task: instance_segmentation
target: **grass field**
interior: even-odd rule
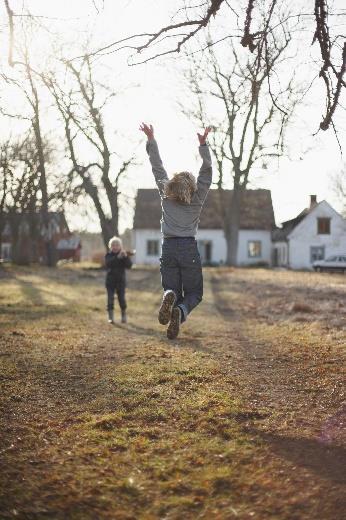
[[[1,267],[0,274],[0,414],[0,518],[47,519],[177,519],[342,520],[345,510],[346,457],[345,442],[346,408],[345,404],[346,276],[338,275],[239,269],[206,269],[204,301],[183,327],[180,338],[169,343],[155,315],[161,296],[159,273],[152,269],[138,268],[129,273],[129,323],[110,325],[106,322],[103,272],[72,264],[58,269]]]

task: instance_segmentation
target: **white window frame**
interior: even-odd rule
[[[312,265],[314,261],[323,260],[325,259],[325,246],[310,246],[310,262]],[[322,257],[317,258],[313,258],[313,250],[321,250],[322,252]]]
[[[156,239],[147,239],[146,242],[146,250],[147,256],[154,257],[160,256],[159,255],[159,244],[160,240]],[[157,250],[158,251],[154,253],[150,252],[150,248],[149,245],[150,243],[153,244],[155,243],[155,250]]]
[[[262,258],[262,241],[260,240],[248,240],[247,249],[248,258],[254,259],[258,258]],[[258,255],[254,255],[250,254],[250,244],[259,244],[259,253]]]

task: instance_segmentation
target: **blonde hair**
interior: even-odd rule
[[[172,179],[169,180],[165,185],[164,191],[164,195],[166,198],[174,200],[178,202],[190,204],[193,196],[196,191],[197,187],[195,178],[192,173],[188,172],[181,172],[173,175]]]
[[[114,236],[109,240],[108,245],[109,249],[111,249],[113,244],[114,243],[118,243],[120,247],[121,251],[123,248],[122,241],[119,237],[115,236]]]

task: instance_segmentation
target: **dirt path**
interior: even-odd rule
[[[232,277],[214,275],[211,279],[212,289],[216,305],[228,326],[227,341],[232,351],[235,364],[229,369],[238,379],[242,387],[243,397],[249,409],[242,418],[249,432],[257,435],[269,445],[273,453],[286,458],[301,468],[306,468],[307,473],[298,479],[300,485],[310,493],[311,488],[319,488],[321,493],[328,495],[330,501],[334,496],[336,506],[346,481],[346,404],[344,400],[343,385],[345,378],[345,344],[339,349],[318,343],[309,345],[309,353],[304,348],[304,342],[296,344],[297,350],[293,356],[289,333],[283,342],[279,331],[274,330],[273,338],[262,338],[252,333],[256,331],[250,320],[244,319],[244,308],[238,303],[238,308],[232,303]],[[246,288],[243,281],[242,289],[246,300],[245,308],[251,291],[251,282]],[[345,298],[344,290],[334,296]],[[333,507],[328,514],[333,518]],[[285,328],[280,324],[279,329]]]
[[[133,271],[130,281],[130,323],[126,326],[107,327],[104,321],[102,275],[91,271],[38,272],[26,270],[5,275],[6,293],[1,293],[1,368],[0,425],[2,466],[0,504],[1,518],[80,518],[157,519],[257,519],[304,520],[341,518],[344,510],[345,458],[344,358],[346,305],[344,281],[342,277],[248,270],[206,272],[205,299],[176,342],[168,342],[154,316],[160,299],[157,273],[149,270]]]

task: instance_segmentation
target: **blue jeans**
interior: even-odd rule
[[[160,267],[162,286],[164,290],[173,290],[177,296],[176,304],[182,311],[182,321],[186,320],[188,314],[201,302],[203,294],[203,280],[201,262],[196,240],[191,237],[173,237],[171,238],[164,238],[162,246],[162,255],[160,259]]]

